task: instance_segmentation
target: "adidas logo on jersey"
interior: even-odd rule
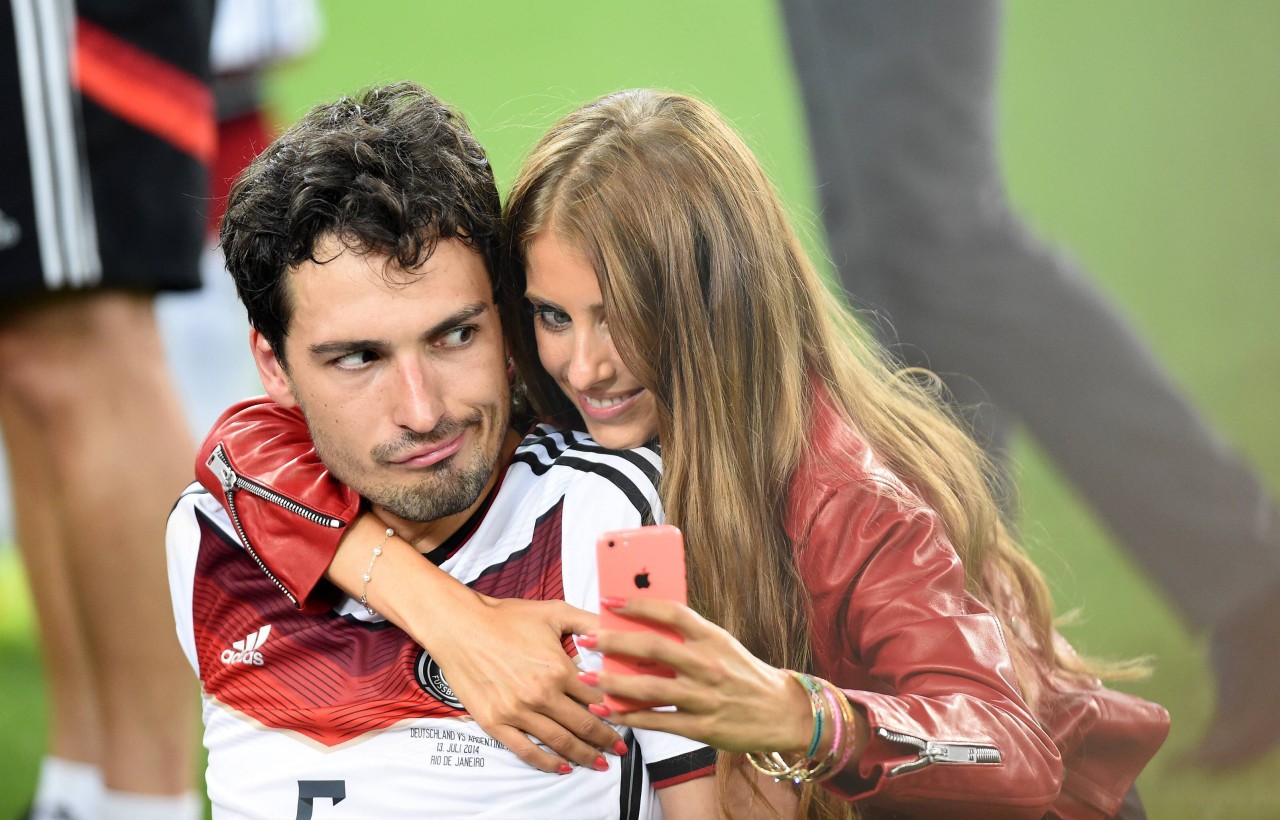
[[[264,666],[264,660],[260,648],[265,642],[272,628],[268,623],[255,633],[250,633],[245,639],[233,642],[233,648],[225,650],[221,655],[221,661],[227,665],[235,665],[239,664],[257,666]]]

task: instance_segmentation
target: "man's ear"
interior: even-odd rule
[[[294,394],[284,366],[267,340],[257,329],[250,326],[249,337],[252,354],[263,386],[269,397],[279,405],[289,408],[296,407],[298,403]]]

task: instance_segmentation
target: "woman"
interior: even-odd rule
[[[1050,808],[1062,817],[1114,817],[1133,779],[1162,740],[1168,724],[1161,708],[1101,689],[1053,632],[1044,581],[1003,529],[978,449],[939,408],[922,373],[894,373],[828,293],[805,256],[768,181],[745,145],[711,108],[680,95],[638,90],[608,96],[570,114],[539,142],[514,187],[506,209],[512,263],[498,283],[506,306],[528,305],[511,341],[517,371],[538,414],[562,425],[585,428],[606,447],[631,447],[658,436],[664,451],[663,500],[668,519],[686,532],[691,608],[609,601],[627,614],[668,622],[687,636],[683,646],[608,632],[590,636],[603,651],[656,657],[676,667],[675,680],[588,676],[583,682],[615,695],[664,700],[678,711],[620,714],[616,722],[688,734],[797,780],[825,780],[825,790],[806,785],[800,798],[806,817],[880,814],[1040,817]],[[351,533],[329,575],[348,588],[369,548],[349,549]],[[397,612],[413,591],[386,587],[377,608]],[[1059,748],[1068,761],[1068,791],[1058,798]],[[741,757],[724,754],[721,765],[742,772]],[[1090,735],[1090,758],[1077,758],[1083,735]],[[1027,707],[1029,701],[1054,737],[1052,743]]]

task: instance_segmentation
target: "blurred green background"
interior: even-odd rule
[[[1007,8],[1000,106],[1002,149],[1011,195],[1032,226],[1083,264],[1127,315],[1206,414],[1277,488],[1280,481],[1280,329],[1273,317],[1280,299],[1280,3],[1237,0],[1188,0],[1172,3],[1078,0],[1072,3],[1013,3]],[[514,3],[330,2],[323,45],[312,55],[272,77],[271,96],[283,123],[315,103],[372,83],[408,78],[421,82],[464,111],[489,151],[504,189],[531,144],[558,115],[596,95],[623,87],[654,85],[695,93],[719,107],[743,132],[774,178],[817,257],[823,255],[801,109],[777,9],[763,0]],[[1017,448],[1025,504],[1024,527],[1039,561],[1053,581],[1060,611],[1081,607],[1084,617],[1065,631],[1084,652],[1107,656],[1154,655],[1156,675],[1124,688],[1165,704],[1174,716],[1171,739],[1139,782],[1152,819],[1280,818],[1280,753],[1244,773],[1214,777],[1178,766],[1176,760],[1204,728],[1212,701],[1202,637],[1189,634],[1029,444]],[[13,817],[29,798],[42,745],[44,703],[20,565],[12,549],[0,552],[0,818]]]

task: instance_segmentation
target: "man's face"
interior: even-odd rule
[[[280,404],[302,408],[320,458],[335,476],[377,506],[408,522],[430,522],[469,510],[492,483],[509,420],[509,393],[504,342],[483,257],[457,239],[439,242],[433,255],[421,266],[407,273],[380,256],[360,256],[331,238],[318,244],[315,258],[332,260],[319,265],[309,260],[287,273],[293,311],[285,343],[286,367],[282,367],[264,340],[254,333],[255,356],[268,393]]]

